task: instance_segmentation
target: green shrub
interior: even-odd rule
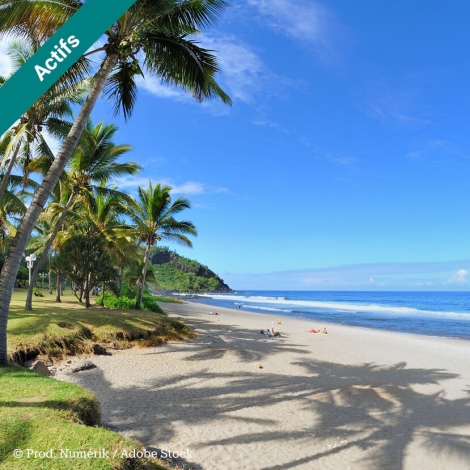
[[[134,299],[136,298],[137,290],[135,287],[132,288],[127,285],[129,284],[123,283],[121,286],[120,295],[126,297],[130,299]]]
[[[124,296],[117,296],[109,292],[105,292],[104,297],[104,306],[108,308],[123,309],[123,310],[130,309],[135,309],[135,300],[129,298]],[[102,301],[102,295],[96,300],[99,305]]]
[[[145,292],[144,292],[142,300],[142,307],[146,310],[147,310],[158,313],[164,313],[160,306],[156,303],[155,298],[151,295]]]
[[[135,309],[135,298],[130,298],[124,295],[117,296],[109,292],[105,292],[104,297],[104,306],[108,308],[122,309],[124,310]],[[142,307],[143,309],[158,313],[164,313],[162,309],[158,305],[155,300],[155,298],[146,291],[144,291],[142,301]],[[97,304],[102,304],[102,295],[97,300]]]
[[[35,287],[33,290],[34,297],[35,296],[40,297],[44,297],[44,296],[41,291],[37,288]]]

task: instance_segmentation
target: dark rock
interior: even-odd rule
[[[88,360],[82,360],[74,367],[70,370],[74,373],[81,371],[89,370],[92,369],[96,368],[96,365],[92,362]]]
[[[99,344],[95,343],[92,347],[95,355],[108,355],[109,353],[107,352],[106,348]]]

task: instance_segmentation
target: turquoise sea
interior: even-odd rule
[[[427,335],[470,339],[470,292],[405,292],[297,291],[239,291],[231,294],[210,294],[194,301],[216,307],[236,308],[244,311],[299,318],[309,321],[309,325],[320,327],[324,322]]]

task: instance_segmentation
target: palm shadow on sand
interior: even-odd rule
[[[312,360],[307,351],[280,338],[270,342],[269,348],[260,347],[259,333],[223,325],[219,334],[203,336],[190,343],[191,351],[186,360],[195,362],[195,373],[151,381],[145,388],[134,386],[116,388],[107,382],[100,369],[84,373],[81,377],[83,385],[93,390],[93,385],[99,385],[104,421],[149,446],[171,441],[175,436],[174,423],[185,424],[189,427],[196,421],[201,424],[215,423],[221,419],[236,421],[242,419],[231,412],[243,411],[258,407],[266,411],[242,420],[263,427],[266,431],[240,434],[201,442],[202,446],[240,445],[257,442],[273,445],[287,440],[294,434],[274,429],[278,419],[269,412],[271,405],[295,400],[297,408],[310,411],[316,418],[311,431],[324,439],[347,435],[347,444],[314,450],[307,457],[297,458],[293,455],[287,463],[259,467],[266,469],[294,469],[302,465],[315,467],[323,456],[340,453],[354,445],[367,460],[361,459],[361,468],[403,468],[409,445],[416,439],[437,457],[452,454],[470,461],[470,397],[448,400],[441,391],[421,394],[424,385],[431,385],[436,391],[444,381],[459,378],[456,374],[437,369],[411,368],[405,363],[382,365],[366,363],[350,365]],[[265,355],[281,354],[287,350],[296,358],[291,364],[304,371],[295,375],[271,372],[267,374],[243,371],[218,373],[211,371],[211,364],[229,353],[246,362],[261,361]],[[129,414],[130,404],[139,403],[139,413]],[[146,354],[164,354],[162,349],[154,348],[139,359],[144,360]],[[171,344],[172,351],[185,347],[188,352],[187,344]],[[199,324],[202,329],[217,329],[214,324]],[[296,438],[307,439],[300,430]],[[173,403],[164,407],[159,403]],[[465,433],[460,430],[467,425]]]

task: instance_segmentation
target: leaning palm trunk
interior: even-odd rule
[[[8,365],[7,346],[7,328],[9,308],[15,281],[26,245],[42,210],[65,168],[76,146],[94,106],[104,87],[106,81],[113,69],[118,59],[117,54],[111,54],[106,59],[95,77],[94,82],[89,94],[60,151],[54,160],[41,185],[35,193],[32,203],[23,218],[8,252],[7,258],[0,275],[0,366]]]
[[[6,170],[3,176],[2,180],[0,184],[0,200],[1,200],[6,189],[8,185],[11,173],[14,165],[16,161],[17,156],[21,147],[21,143],[19,143],[16,147],[11,157]]]
[[[32,304],[33,290],[37,277],[42,266],[45,261],[51,247],[57,235],[63,226],[65,221],[66,216],[73,201],[75,197],[75,193],[73,191],[69,198],[64,208],[52,234],[50,236],[39,259],[34,268],[31,277],[31,283],[28,288],[27,299],[26,298],[25,310],[32,310]]]
[[[148,260],[150,248],[150,242],[148,242],[146,246],[142,271],[141,278],[139,285],[135,308],[137,309],[141,309],[142,299],[143,295],[143,291],[146,277]]]

